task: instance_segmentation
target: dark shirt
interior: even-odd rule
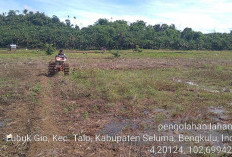
[[[67,59],[66,55],[64,54],[58,54],[54,57],[59,57]]]

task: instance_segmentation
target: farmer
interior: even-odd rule
[[[59,53],[54,57],[57,58],[55,57],[60,57],[66,59],[67,59],[66,55],[64,54],[62,48],[60,51],[59,49]]]
[[[55,56],[56,64],[59,65],[63,64],[64,62],[67,58],[65,54],[64,54],[62,49],[58,51],[60,52]],[[57,58],[62,58],[62,60],[58,60]]]

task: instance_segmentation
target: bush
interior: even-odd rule
[[[51,55],[55,52],[56,48],[52,45],[54,44],[45,44],[45,51],[47,55]]]
[[[114,52],[111,54],[115,55],[113,56],[117,58],[121,56],[120,55],[119,51]]]
[[[136,45],[136,47],[134,51],[137,52],[142,52],[143,50],[138,46],[140,45]]]

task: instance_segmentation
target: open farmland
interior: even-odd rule
[[[0,156],[108,156],[151,156],[156,155],[148,151],[157,146],[182,146],[186,152],[185,156],[203,156],[216,155],[212,151],[208,153],[189,153],[187,149],[191,146],[215,146],[226,147],[231,145],[232,141],[221,141],[221,135],[232,136],[231,130],[200,130],[158,130],[159,124],[232,124],[232,113],[232,51],[180,51],[158,50],[145,50],[139,53],[128,50],[120,51],[120,57],[116,58],[109,51],[103,54],[96,51],[84,53],[72,50],[65,51],[71,69],[69,77],[59,73],[52,77],[47,77],[48,62],[54,59],[54,55],[48,56],[43,52],[20,50],[13,53],[0,49],[0,134]],[[218,138],[217,142],[209,141],[200,142],[186,141],[158,141],[148,142],[143,140],[131,142],[75,141],[74,134],[93,138],[97,135],[121,136],[126,135],[141,136],[146,135],[171,136],[177,139],[180,134],[187,135],[202,135],[207,136],[211,135]],[[43,141],[9,142],[3,140],[7,134],[20,135],[47,136],[50,142]],[[52,135],[66,136],[68,141],[52,141]],[[173,151],[166,156],[180,156],[180,152]],[[219,152],[218,155],[222,155],[226,152]],[[165,154],[156,154],[162,156]]]

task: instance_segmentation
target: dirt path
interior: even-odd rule
[[[39,76],[39,83],[40,81],[42,87],[42,91],[40,95],[39,102],[35,107],[33,113],[33,117],[37,117],[32,123],[32,131],[33,137],[42,137],[42,139],[38,139],[42,141],[34,141],[30,143],[30,145],[27,156],[58,156],[62,155],[62,149],[64,148],[64,144],[63,142],[59,142],[53,141],[53,135],[62,135],[62,131],[57,127],[57,124],[53,115],[52,116],[53,107],[52,105],[53,103],[51,95],[51,91],[48,84],[49,79],[45,76]],[[48,137],[49,143],[47,140]]]

